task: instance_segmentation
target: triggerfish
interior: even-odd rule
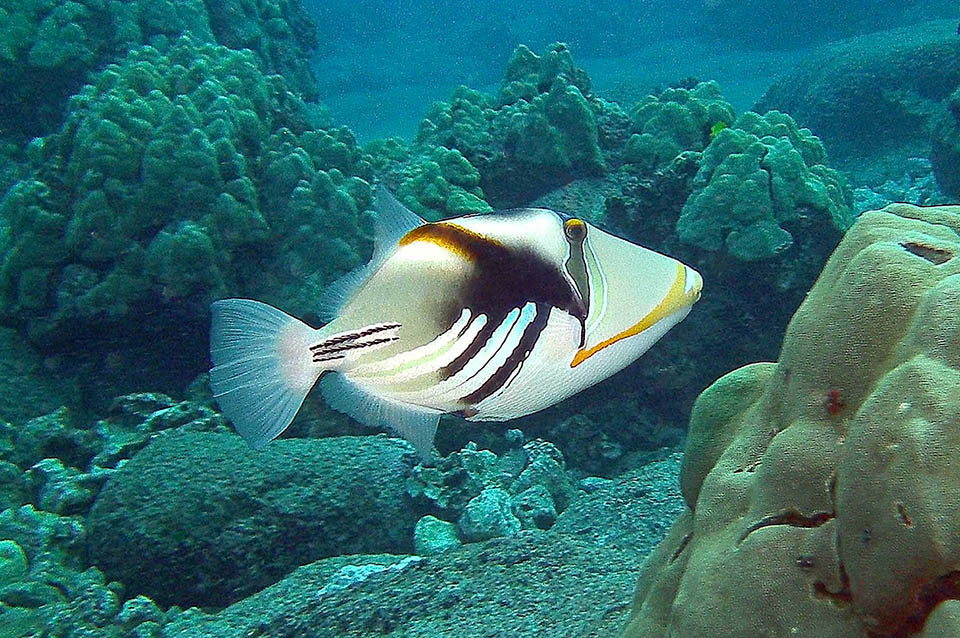
[[[370,263],[329,287],[323,307],[330,322],[316,329],[267,304],[247,299],[224,299],[212,304],[210,381],[215,398],[238,432],[258,449],[287,429],[317,379],[328,404],[364,424],[391,429],[412,443],[423,456],[429,455],[440,415],[453,412],[471,421],[504,421],[537,412],[611,376],[633,362],[685,316],[699,298],[703,279],[695,270],[674,259],[616,237],[580,219],[545,208],[524,208],[425,222],[379,188],[374,253]]]

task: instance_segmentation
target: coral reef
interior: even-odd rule
[[[864,153],[906,147],[914,154],[926,147],[928,123],[940,104],[960,83],[960,43],[956,36],[956,20],[942,20],[879,32],[828,45],[809,56],[767,90],[755,108],[760,111],[778,110],[790,113],[796,120],[822,138],[833,156],[862,158]]]
[[[521,44],[510,58],[498,96],[492,96],[463,87],[457,89],[449,102],[435,104],[421,124],[415,142],[458,150],[479,172],[482,191],[495,207],[504,207],[521,204],[554,187],[579,176],[597,175],[604,170],[597,123],[598,101],[591,101],[589,81],[585,73],[574,65],[570,51],[562,44],[552,44],[540,57]]]
[[[62,111],[68,97],[79,89],[88,74],[115,60],[119,53],[142,44],[159,44],[166,39],[188,34],[197,41],[250,49],[265,72],[285,74],[289,85],[307,99],[317,98],[317,87],[306,61],[310,51],[317,47],[315,27],[297,0],[269,0],[254,3],[237,0],[200,0],[123,2],[118,0],[6,0],[0,3],[0,101],[5,107],[0,113],[0,130],[4,135],[21,141],[53,131],[62,119]]]
[[[367,245],[361,232],[362,212],[370,204],[372,169],[347,129],[327,126],[317,110],[298,99],[279,76],[264,76],[252,54],[181,39],[164,51],[148,46],[133,50],[119,65],[111,65],[71,101],[67,120],[58,132],[31,144],[34,173],[16,184],[0,204],[0,213],[9,225],[8,245],[0,269],[0,311],[7,322],[23,326],[33,341],[47,350],[70,351],[81,334],[91,338],[83,344],[87,360],[112,364],[114,382],[130,374],[163,374],[145,363],[154,359],[130,344],[182,340],[188,324],[205,325],[209,301],[229,293],[257,296],[305,315],[311,313],[325,283],[360,262]],[[190,379],[203,367],[203,344],[187,344],[183,367],[160,365]],[[105,388],[108,396],[137,388],[134,377],[123,386]]]
[[[688,508],[642,567],[626,637],[782,635],[871,637],[956,635],[960,630],[952,600],[960,595],[957,581],[960,531],[956,516],[960,458],[957,454],[960,371],[960,206],[921,208],[903,204],[863,214],[839,245],[787,329],[779,362],[751,364],[720,379],[700,396],[693,411],[681,474],[681,489]]]
[[[743,114],[734,125],[720,131],[702,154],[699,169],[693,181],[693,191],[684,206],[676,227],[680,240],[710,251],[725,250],[741,262],[752,262],[779,256],[795,245],[794,232],[800,241],[816,237],[832,248],[852,221],[849,206],[849,191],[841,174],[825,166],[826,155],[821,142],[806,129],[799,129],[788,115],[773,110],[762,116],[749,112]],[[799,245],[793,251],[808,259],[809,246]],[[796,278],[799,268],[792,265],[782,268]],[[810,282],[816,271],[805,278]]]

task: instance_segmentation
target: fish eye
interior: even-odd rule
[[[584,222],[577,218],[569,218],[564,223],[564,231],[566,236],[570,241],[579,242],[583,241],[586,235],[587,230]]]

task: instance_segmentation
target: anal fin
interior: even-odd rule
[[[387,429],[394,432],[412,444],[423,459],[429,459],[441,412],[377,397],[359,388],[342,374],[336,373],[327,373],[321,378],[320,386],[325,399],[332,408],[351,417],[367,426]]]

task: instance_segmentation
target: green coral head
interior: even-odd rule
[[[719,120],[712,125],[710,129],[710,139],[711,141],[723,130],[729,127],[728,123],[722,120]]]

